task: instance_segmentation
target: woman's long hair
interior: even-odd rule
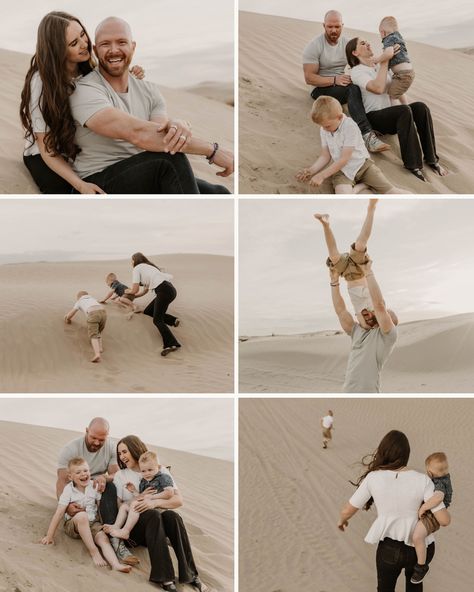
[[[137,463],[142,454],[148,451],[146,445],[142,442],[140,438],[134,435],[129,435],[118,441],[116,449],[117,459],[119,468],[123,469],[127,468],[125,464],[120,460],[118,450],[119,445],[123,444],[127,447],[130,454]]]
[[[39,100],[40,111],[48,128],[44,140],[47,151],[54,155],[61,155],[73,161],[80,150],[74,141],[75,126],[70,107],[69,98],[75,88],[75,84],[71,79],[66,67],[66,31],[71,21],[77,22],[86,33],[88,40],[88,49],[91,56],[92,46],[89,36],[79,19],[65,12],[55,11],[47,14],[42,20],[38,28],[36,52],[32,57],[21,95],[20,115],[22,124],[25,130],[25,138],[34,143],[34,135],[30,110],[31,90],[31,79],[37,71],[42,81],[42,90]],[[78,64],[80,74],[85,75],[92,71],[94,64],[92,57],[87,61]]]
[[[359,39],[357,36],[348,42],[345,49],[347,62],[351,68],[356,66],[360,64],[360,60],[355,56],[353,55],[353,51],[355,51],[357,47],[357,43]]]
[[[154,267],[160,270],[161,271],[159,267],[150,261],[143,253],[139,252],[132,254],[132,256],[133,268],[142,263],[145,263]]]
[[[353,484],[358,487],[365,477],[371,472],[379,470],[396,470],[405,467],[408,463],[410,452],[410,446],[407,436],[402,432],[396,430],[392,430],[385,435],[372,455],[367,455],[362,459],[361,463],[366,469],[356,482],[349,481]],[[371,497],[364,507],[365,511],[369,509],[374,501]]]

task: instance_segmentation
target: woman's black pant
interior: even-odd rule
[[[403,568],[404,569],[406,582],[405,592],[423,592],[423,583],[417,584],[411,584],[410,579],[413,574],[414,567],[417,562],[415,548],[407,545],[400,541],[396,541],[389,538],[386,538],[378,544],[376,556],[377,578],[377,592],[395,592],[396,582]],[[427,548],[427,563],[431,562],[435,552],[435,544],[431,543]]]
[[[179,573],[179,582],[188,583],[198,574],[195,564],[190,543],[185,526],[181,517],[172,510],[166,510],[161,513],[156,510],[148,510],[140,514],[139,521],[132,530],[130,537],[136,544],[146,546],[149,553],[151,566],[150,581],[161,583],[175,580],[175,574],[167,542],[167,537],[177,557]]]
[[[429,109],[423,102],[416,102],[409,105],[401,105],[389,107],[376,111],[369,112],[367,116],[373,128],[383,134],[397,134],[399,140],[401,155],[404,165],[408,170],[421,169],[423,165],[423,157],[428,164],[438,163],[432,117]]]
[[[162,337],[164,348],[175,346],[180,347],[179,343],[174,336],[168,326],[174,326],[177,319],[166,312],[169,305],[176,297],[177,293],[173,285],[167,281],[163,281],[155,290],[156,298],[149,303],[143,312],[146,315],[153,317],[153,322],[158,329]]]

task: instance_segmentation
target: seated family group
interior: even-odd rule
[[[438,175],[447,176],[447,170],[439,164],[431,114],[427,105],[419,101],[408,104],[406,93],[416,76],[396,19],[390,16],[382,19],[379,29],[384,49],[379,56],[375,55],[369,42],[357,37],[350,40],[342,36],[343,24],[341,13],[331,10],[324,17],[324,33],[313,39],[306,47],[303,54],[303,66],[305,82],[314,87],[310,95],[315,100],[311,113],[312,121],[320,126],[322,152],[315,163],[297,173],[297,179],[318,188],[326,181],[331,183],[335,193],[356,193],[368,187],[377,193],[409,193],[392,185],[382,172],[369,157],[369,152],[382,152],[390,149],[390,145],[381,141],[377,134],[397,134],[403,166],[421,181],[427,180],[423,167],[423,161]],[[350,118],[344,115],[342,105],[347,103]]]
[[[180,582],[187,583],[200,592],[208,589],[199,578],[186,528],[182,519],[175,510],[183,504],[182,496],[168,468],[160,465],[156,454],[148,450],[146,446],[137,436],[129,435],[114,443],[109,437],[109,424],[104,418],[93,418],[84,435],[66,444],[59,453],[56,490],[58,505],[45,537],[40,541],[46,545],[53,544],[55,533],[62,521],[66,536],[82,540],[96,566],[109,566],[115,570],[126,573],[139,563],[139,559],[131,553],[125,542],[129,541],[148,548],[151,566],[150,581],[159,584],[163,590],[176,591],[175,574],[167,540],[177,556]]]

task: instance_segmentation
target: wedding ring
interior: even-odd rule
[[[184,135],[180,135],[180,139],[184,140],[185,142],[187,139],[188,138]]]

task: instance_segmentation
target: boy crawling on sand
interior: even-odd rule
[[[413,574],[411,578],[411,583],[417,584],[421,582],[428,571],[430,567],[426,563],[426,537],[430,534],[438,530],[441,526],[448,526],[450,522],[450,515],[447,509],[451,504],[453,492],[449,472],[447,457],[445,453],[441,452],[437,452],[428,456],[425,461],[426,472],[432,480],[434,484],[434,492],[433,496],[423,503],[419,510],[418,514],[420,519],[417,523],[412,537],[417,557],[417,563],[414,568]],[[436,511],[435,515],[430,511],[440,503],[443,502],[446,508]]]
[[[76,295],[77,300],[72,309],[66,315],[64,319],[67,324],[71,324],[71,320],[78,311],[82,310],[86,316],[87,324],[88,336],[90,340],[94,355],[91,361],[95,363],[100,362],[103,350],[102,339],[102,334],[105,327],[107,315],[105,310],[102,305],[85,291],[81,291]]]
[[[376,193],[385,194],[397,194],[406,192],[394,187],[370,158],[361,133],[357,124],[343,113],[342,107],[338,100],[329,96],[320,96],[313,104],[311,115],[312,121],[320,126],[320,131],[322,151],[319,157],[311,167],[300,170],[296,175],[297,181],[308,182],[311,186],[320,187],[326,179],[330,179],[336,194],[347,194],[358,193],[368,187]]]
[[[154,452],[148,451],[141,455],[138,462],[142,478],[139,485],[139,492],[132,483],[128,483],[126,487],[135,496],[135,500],[130,503],[122,502],[114,525],[104,525],[104,531],[111,536],[128,540],[131,532],[139,518],[139,513],[135,509],[136,502],[141,500],[148,495],[152,495],[156,499],[170,499],[175,494],[174,482],[170,475],[162,471],[157,456]]]
[[[105,297],[99,302],[104,305],[109,299],[117,302],[125,308],[134,312],[140,312],[133,302],[135,298],[135,295],[126,292],[129,287],[119,281],[114,273],[109,273],[106,277],[106,283],[111,289]]]
[[[68,474],[71,481],[65,487],[59,499],[57,509],[50,523],[47,534],[40,542],[45,545],[54,544],[54,535],[61,521],[65,518],[64,529],[66,535],[72,538],[81,538],[90,554],[95,565],[100,567],[109,565],[112,569],[126,573],[130,571],[132,567],[119,563],[108,537],[102,530],[102,525],[97,517],[98,509],[97,505],[102,495],[93,487],[88,463],[82,458],[77,457],[68,461]],[[71,502],[82,506],[84,510],[71,517],[66,513],[67,507]],[[103,557],[98,549],[102,550]]]

